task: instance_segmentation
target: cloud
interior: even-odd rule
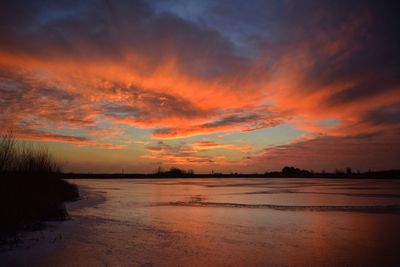
[[[97,105],[103,110],[102,114],[108,116],[118,123],[122,123],[134,126],[144,127],[161,126],[159,125],[170,126],[204,120],[213,111],[201,109],[194,104],[189,100],[165,93],[154,92],[150,90],[146,90],[135,87],[125,88],[114,86],[112,94],[121,96],[115,101],[110,101],[106,98],[102,103]]]
[[[56,142],[69,143],[81,147],[88,146],[106,149],[121,149],[125,146],[113,144],[101,142],[83,137],[75,136],[70,136],[66,135],[56,134],[49,132],[37,130],[27,129],[12,129],[12,133],[15,135],[16,139],[20,140],[52,142]]]
[[[49,139],[95,146],[120,142],[127,134],[121,127],[146,128],[151,132],[146,142],[156,139],[173,139],[217,133],[240,133],[265,129],[285,124],[306,131],[307,141],[302,145],[313,147],[319,138],[328,136],[339,143],[351,136],[368,136],[363,140],[366,146],[374,137],[370,134],[395,132],[399,125],[397,118],[400,100],[399,61],[400,34],[397,28],[397,2],[357,1],[322,2],[318,1],[283,2],[279,1],[253,1],[245,6],[240,2],[206,1],[193,5],[187,4],[185,12],[180,2],[150,1],[44,1],[5,1],[0,12],[0,121],[2,129],[11,128],[40,133],[34,138],[45,141]],[[196,154],[210,147],[245,151],[244,147],[215,143],[197,143],[196,151],[185,155],[188,162],[218,160]],[[164,148],[163,152],[150,154],[174,161],[182,160],[183,151]],[[327,120],[338,122],[333,124],[323,124]],[[386,140],[397,146],[395,139]],[[104,130],[104,122],[111,130]]]
[[[212,141],[195,141],[189,144],[182,143],[177,145],[169,145],[160,140],[157,145],[147,146],[146,150],[151,153],[143,156],[144,158],[161,160],[163,162],[167,164],[176,164],[180,165],[195,164],[218,164],[222,165],[232,163],[232,161],[228,161],[224,156],[206,155],[202,152],[218,149],[235,150],[241,152],[245,152],[249,151],[252,147],[245,145],[229,144],[219,143]]]
[[[168,128],[158,129],[155,130],[152,135],[153,138],[164,139],[171,139],[206,134],[210,134],[222,132],[243,131],[253,131],[259,129],[270,127],[274,127],[280,124],[281,120],[276,118],[272,115],[249,114],[247,115],[232,115],[220,118],[220,119],[202,124],[185,127]]]
[[[347,167],[351,167],[362,171],[388,169],[394,169],[398,167],[398,163],[396,157],[400,151],[400,145],[398,137],[400,132],[398,128],[395,132],[389,133],[376,133],[365,135],[359,135],[344,137],[339,137],[325,136],[314,138],[310,140],[302,140],[286,145],[274,146],[263,150],[258,154],[247,159],[249,164],[256,166],[264,166],[265,170],[279,170],[284,166],[292,165],[301,167],[307,169],[333,171],[338,168],[342,170]],[[385,161],[380,160],[385,157]]]
[[[183,145],[175,146],[171,146],[161,142],[156,146],[149,146],[145,148],[151,153],[143,156],[144,158],[160,160],[168,164],[186,165],[197,164],[202,164],[200,165],[214,163],[217,161],[221,161],[224,157],[212,156],[208,156],[196,155],[196,151],[190,146]]]
[[[192,145],[193,149],[197,150],[198,151],[202,151],[214,149],[222,149],[235,150],[239,151],[244,152],[251,150],[252,147],[248,145],[244,145],[226,144],[222,144],[212,141],[196,141],[198,142],[193,142]]]
[[[400,123],[400,103],[398,103],[394,105],[385,106],[378,109],[371,110],[367,111],[365,115],[364,116],[364,120],[369,122],[372,124],[376,124],[388,126],[389,125],[394,125],[398,126]]]

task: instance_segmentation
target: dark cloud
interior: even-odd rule
[[[73,125],[77,125],[81,126],[94,124],[87,116],[95,111],[93,110],[87,110],[82,104],[82,99],[78,94],[69,92],[55,85],[52,86],[44,83],[29,73],[18,73],[2,70],[0,73],[0,93],[2,110],[0,117],[3,127],[11,127],[15,124],[21,123],[28,124],[28,120],[36,124],[42,122],[44,126],[47,122],[58,123],[67,123]]]
[[[245,114],[243,115],[236,114],[232,115],[226,116],[211,122],[195,125],[184,127],[166,128],[162,128],[156,129],[153,133],[153,137],[158,138],[178,138],[184,136],[189,136],[203,134],[211,134],[219,132],[240,131],[252,131],[263,128],[274,127],[282,123],[282,120],[275,117],[275,115],[267,114]]]
[[[126,95],[126,97],[122,103],[114,102],[105,102],[98,105],[102,107],[104,114],[116,118],[120,118],[128,120],[131,119],[134,124],[135,121],[140,122],[146,122],[150,124],[150,122],[163,119],[182,118],[187,118],[187,119],[205,116],[211,112],[202,109],[196,106],[188,100],[166,93],[162,93],[141,89],[137,87],[121,87],[117,86],[107,90],[112,90],[112,93]]]
[[[330,154],[328,145],[345,144],[352,148],[354,140],[366,143],[395,130],[398,125],[399,109],[400,37],[397,1],[279,1],[169,1],[111,1],[107,0],[69,1],[23,1],[2,1],[0,12],[0,118],[1,128],[12,127],[19,129],[34,138],[41,134],[48,139],[99,145],[90,139],[54,133],[64,128],[95,133],[105,132],[99,125],[105,121],[116,127],[121,124],[154,129],[153,138],[177,138],[205,134],[251,131],[287,123],[311,133],[342,136],[338,139],[311,141],[274,150],[272,157],[283,155],[292,158],[299,152],[318,147]],[[164,144],[147,149],[167,160],[190,162],[206,162],[211,158],[203,158],[184,149],[169,147]],[[338,124],[323,127],[318,123],[325,119],[334,119]],[[210,143],[216,147],[235,148],[231,146]],[[391,137],[386,140],[396,146],[395,138]],[[269,113],[263,109],[266,102],[270,105]],[[379,151],[376,147],[369,146],[370,151]],[[349,153],[345,148],[337,153]],[[360,154],[368,151],[359,148]],[[284,151],[297,152],[290,155]]]
[[[333,137],[327,136],[302,142],[268,148],[263,151],[260,155],[248,159],[255,165],[263,164],[264,168],[272,170],[278,170],[287,165],[293,165],[308,169],[333,171],[336,169],[344,170],[347,166],[364,171],[370,169],[377,170],[391,168],[398,168],[398,161],[397,156],[400,152],[399,133],[399,129],[390,133],[369,135],[364,138]]]
[[[276,119],[274,115],[270,114],[248,114],[238,115],[236,114],[224,117],[223,117],[215,121],[207,123],[202,125],[203,128],[215,128],[242,124],[247,125],[247,129],[245,129],[249,131],[269,127],[273,127],[278,125],[281,123],[279,119]]]
[[[397,103],[399,104],[389,106],[385,106],[378,109],[374,109],[367,112],[364,117],[364,120],[370,123],[375,124],[398,124],[396,125],[400,124],[400,103]]]
[[[157,63],[170,57],[180,58],[176,62],[181,69],[202,77],[221,75],[232,72],[237,68],[243,68],[246,63],[244,59],[236,55],[230,41],[219,32],[211,28],[195,24],[168,13],[155,14],[149,2],[145,1],[63,1],[59,2],[37,1],[28,1],[24,2],[8,2],[5,8],[0,11],[0,31],[1,49],[13,52],[32,54],[36,56],[61,60],[72,57],[82,60],[91,60],[120,59],[128,53],[133,53],[145,55],[151,69],[146,71],[154,71]]]
[[[324,37],[321,41],[302,35],[306,42],[314,41],[311,48],[315,61],[305,77],[307,84],[312,85],[307,88],[317,90],[324,86],[340,82],[352,82],[352,86],[331,96],[326,103],[330,105],[350,104],[361,99],[371,98],[391,90],[398,90],[399,79],[397,75],[400,71],[400,55],[397,50],[400,45],[400,34],[398,30],[398,18],[396,10],[400,7],[398,2],[392,1],[381,2],[377,1],[334,1],[335,5],[332,9],[325,6],[325,13],[329,13],[330,23],[326,23],[326,19],[322,19],[317,25],[310,27],[310,31],[316,31],[315,38],[321,37],[321,29]],[[342,40],[343,46],[329,53],[320,48]]]
[[[361,82],[356,85],[343,90],[336,93],[332,95],[327,99],[326,104],[335,106],[338,105],[348,104],[356,101],[375,97],[386,93],[391,90],[398,90],[398,82],[394,75],[389,80],[384,78],[380,79],[372,80],[372,79],[365,81],[365,80]]]

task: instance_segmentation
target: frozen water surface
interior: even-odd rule
[[[196,179],[177,179],[71,180],[81,188],[84,199],[68,206],[73,219],[55,226],[63,237],[60,244],[31,257],[30,264],[42,266],[400,266],[400,181],[390,180],[290,179]],[[8,255],[9,263],[27,263]],[[20,255],[25,252],[18,248]]]

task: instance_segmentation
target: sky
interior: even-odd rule
[[[14,1],[3,1],[0,11],[0,132],[12,129],[19,141],[47,146],[66,171],[83,172],[153,172],[159,167],[192,169],[196,172],[259,172],[278,170],[287,165],[319,171],[331,171],[348,167],[362,171],[400,168],[400,39],[398,5],[395,1],[298,1],[216,0],[112,1],[105,0],[71,1]]]

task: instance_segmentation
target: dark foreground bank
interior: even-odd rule
[[[16,140],[11,131],[0,135],[0,217],[1,221],[0,228],[0,238],[19,230],[28,230],[40,227],[44,220],[61,220],[66,218],[67,214],[64,205],[64,201],[71,201],[77,199],[79,195],[77,187],[63,180],[60,173],[60,167],[56,161],[46,148],[42,146],[33,146]]]
[[[64,201],[71,201],[75,200],[79,197],[78,188],[74,185],[69,183],[58,177],[44,175],[44,176],[31,177],[22,175],[4,175],[1,177],[0,198],[0,212],[2,219],[0,232],[3,237],[16,231],[21,230],[33,230],[42,226],[43,221],[48,220],[63,220],[68,216],[64,205]]]

